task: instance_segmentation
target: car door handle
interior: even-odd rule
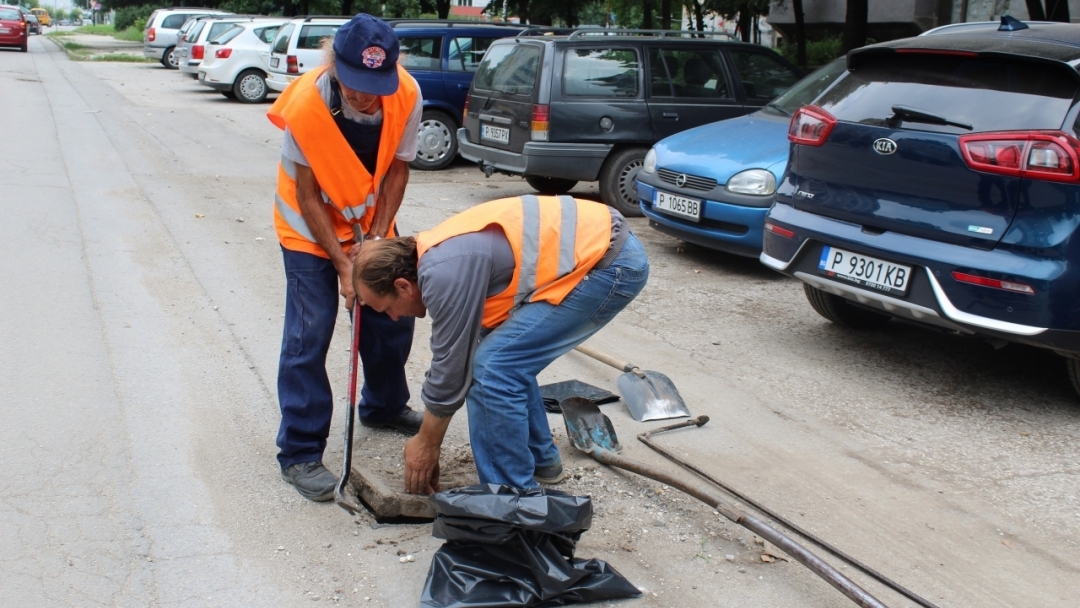
[[[664,112],[666,113],[662,113],[663,120],[664,119],[669,120],[673,120],[678,121],[679,117],[678,113],[674,113]]]

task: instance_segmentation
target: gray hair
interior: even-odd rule
[[[323,63],[327,68],[327,72],[331,78],[337,79],[336,68],[336,55],[333,46],[334,37],[328,36],[321,39],[320,46],[323,56]]]

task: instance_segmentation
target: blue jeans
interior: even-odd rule
[[[631,234],[613,263],[605,269],[591,271],[558,306],[543,302],[528,303],[514,310],[508,320],[483,337],[474,354],[471,386],[466,396],[472,449],[480,481],[484,483],[498,483],[520,488],[535,487],[534,468],[560,463],[559,451],[554,444],[536,376],[557,358],[582,343],[614,318],[643,289],[649,274],[648,260],[640,242]]]
[[[333,398],[325,364],[336,321],[340,299],[338,274],[331,261],[311,254],[282,249],[287,283],[284,329],[278,372],[278,396],[282,417],[277,439],[279,463],[283,469],[294,464],[321,460],[329,432],[333,410]],[[358,409],[360,418],[377,421],[394,419],[403,413],[410,397],[404,367],[412,346],[414,322],[413,318],[403,318],[395,322],[388,316],[365,306],[360,309],[361,335],[360,352],[364,382]]]

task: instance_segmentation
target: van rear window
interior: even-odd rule
[[[297,49],[319,49],[322,38],[333,38],[340,26],[338,25],[306,25],[302,27],[296,46]]]
[[[295,28],[295,25],[290,23],[285,25],[280,31],[275,41],[272,49],[272,53],[285,54],[288,50],[288,43],[292,32]]]
[[[854,68],[816,102],[839,120],[884,126],[886,119],[893,115],[892,106],[902,105],[943,117],[950,121],[971,125],[971,132],[1030,129],[1060,129],[1077,91],[1077,82],[1064,67],[1045,63],[998,57],[973,57],[943,54],[903,53],[868,53],[854,57]],[[960,127],[905,122],[904,127],[909,129],[953,133],[970,132]]]
[[[530,95],[534,89],[541,52],[540,48],[534,45],[522,44],[493,45],[485,55],[474,79],[474,86],[478,89],[520,95]]]

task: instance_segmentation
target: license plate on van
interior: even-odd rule
[[[824,246],[819,262],[819,270],[827,276],[845,280],[870,289],[897,295],[904,295],[908,289],[912,273],[911,267],[893,263],[868,256],[829,246]]]
[[[510,130],[507,128],[484,124],[481,127],[481,139],[492,141],[504,144],[509,144],[510,136]]]
[[[694,199],[670,194],[662,191],[656,190],[654,195],[653,208],[658,211],[699,222],[701,213],[702,201],[698,199]]]

